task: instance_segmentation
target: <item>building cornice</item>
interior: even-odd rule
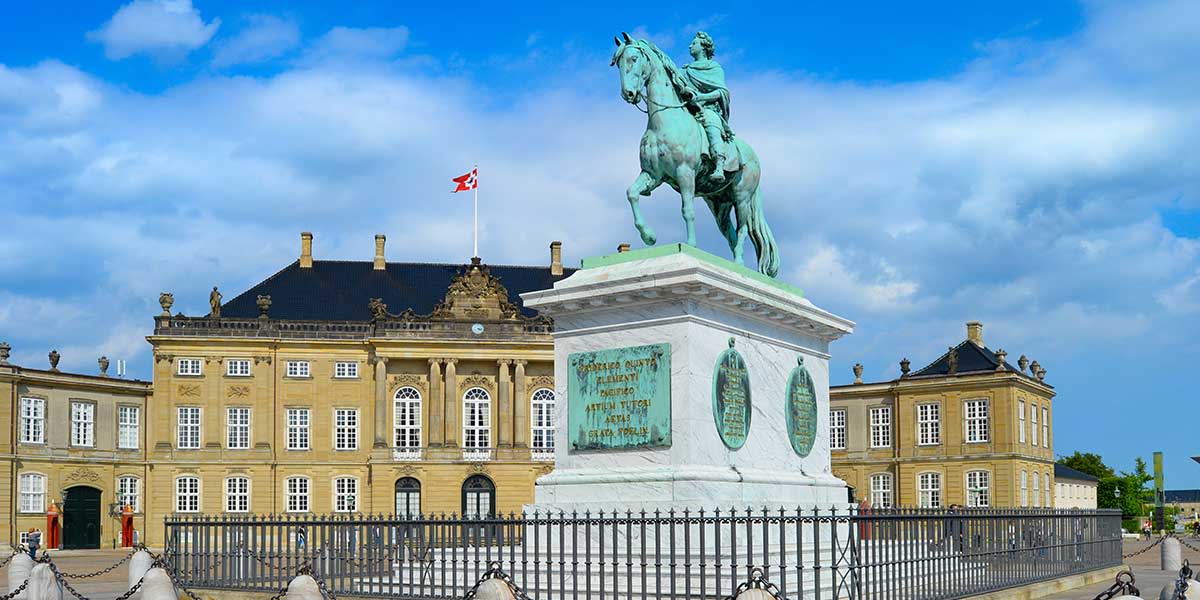
[[[28,368],[15,366],[0,370],[0,381],[11,381],[16,384],[32,384],[80,390],[98,391],[131,395],[149,395],[152,385],[149,381],[108,377]]]

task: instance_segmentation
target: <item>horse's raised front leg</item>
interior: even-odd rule
[[[681,197],[681,210],[686,232],[686,238],[685,243],[691,246],[696,246],[694,198],[695,184],[695,172],[690,165],[681,165],[676,170],[676,179]]]
[[[627,190],[627,197],[632,209],[635,225],[643,242],[647,245],[655,245],[657,238],[653,229],[644,223],[639,206],[639,196],[648,194],[662,183],[643,170]]]

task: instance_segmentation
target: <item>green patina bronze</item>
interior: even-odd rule
[[[788,381],[786,393],[786,420],[789,439],[794,450],[800,457],[807,457],[810,453],[815,441],[817,422],[817,409],[815,389],[812,379],[805,366],[803,356],[798,356],[797,365],[792,371]]]
[[[640,144],[640,173],[627,190],[635,225],[643,242],[653,246],[658,239],[654,230],[643,222],[638,199],[665,183],[681,194],[687,245],[695,246],[694,199],[701,196],[709,207],[738,264],[743,264],[743,243],[749,235],[757,253],[759,271],[773,278],[778,274],[780,262],[778,248],[765,218],[759,185],[761,165],[752,148],[734,134],[729,126],[730,96],[722,67],[713,58],[716,46],[706,33],[699,32],[688,48],[694,60],[680,68],[655,45],[645,40],[634,40],[625,34],[615,39],[617,47],[611,62],[620,70],[621,97],[647,114],[647,127]],[[645,99],[644,111],[638,104]]]
[[[670,344],[655,344],[590,352],[572,353],[568,359],[568,419],[570,451],[667,447],[671,446]]]
[[[714,369],[712,396],[714,424],[724,444],[735,451],[744,445],[749,432],[751,421],[751,388],[745,361],[734,347],[735,343],[734,338],[729,338],[729,348],[720,355]]]

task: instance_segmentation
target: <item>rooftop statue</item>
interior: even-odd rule
[[[679,67],[655,45],[645,40],[633,40],[625,33],[615,39],[617,47],[611,62],[620,70],[622,98],[647,114],[647,127],[640,144],[640,173],[626,192],[633,212],[634,223],[644,243],[651,246],[658,240],[655,231],[644,223],[639,206],[639,196],[646,196],[665,183],[680,193],[687,244],[695,246],[694,199],[701,196],[708,205],[733,254],[734,261],[742,265],[744,239],[749,236],[755,248],[760,272],[775,278],[779,269],[778,249],[764,214],[759,186],[760,170],[758,158],[750,146],[734,135],[728,124],[730,99],[722,67],[714,60],[715,44],[706,32],[698,32],[689,47],[694,62]],[[644,98],[646,109],[638,106]]]

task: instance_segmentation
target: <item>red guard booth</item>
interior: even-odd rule
[[[859,522],[858,526],[859,530],[858,533],[861,539],[870,539],[872,534],[872,525],[870,521],[864,519]],[[863,517],[869,517],[872,511],[871,503],[865,498],[859,503],[858,510],[858,514]]]
[[[56,549],[60,548],[62,539],[61,533],[60,512],[56,504],[52,502],[47,511],[47,522],[44,542],[44,548],[51,549]]]
[[[134,543],[134,513],[133,508],[127,504],[123,506],[121,513],[121,533],[122,547],[132,547]]]

